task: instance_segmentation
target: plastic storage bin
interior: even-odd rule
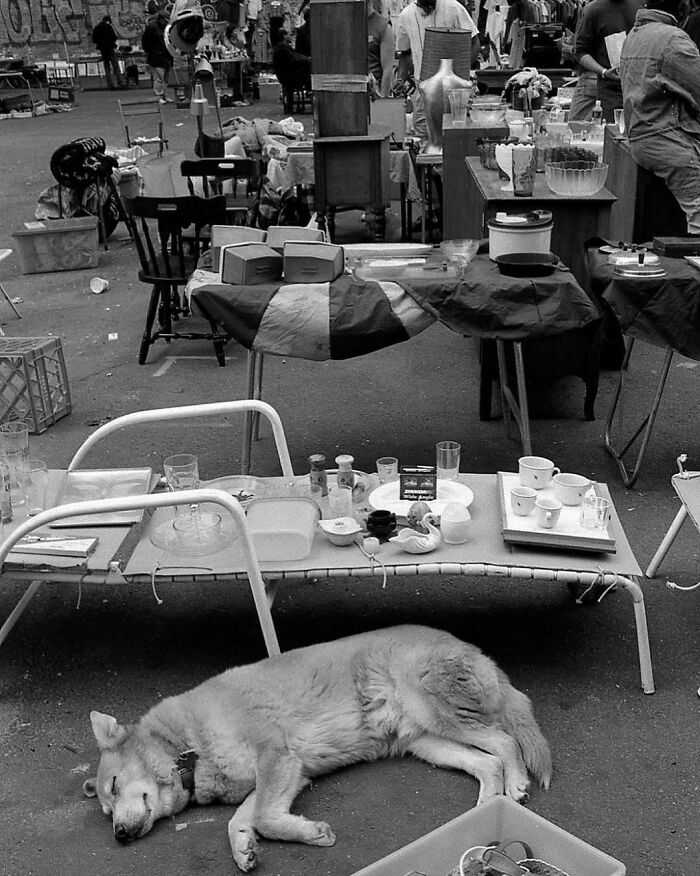
[[[419,839],[357,872],[352,876],[403,876],[413,871],[429,876],[445,876],[452,869],[458,867],[461,855],[472,846],[514,840],[527,841],[535,857],[544,860],[570,874],[581,876],[626,876],[625,865],[506,797],[497,797],[438,828]]]
[[[23,273],[27,274],[95,268],[98,264],[99,253],[98,244],[98,217],[82,217],[39,221],[32,223],[32,227],[16,231],[11,235],[16,241]]]
[[[265,498],[252,501],[247,510],[247,524],[259,561],[282,561],[303,559],[310,553],[317,523],[321,515],[319,507],[314,501],[304,498]]]
[[[60,338],[18,338],[0,337],[0,422],[19,421],[26,423],[31,433],[36,434],[43,432],[56,421],[71,412],[71,401],[67,375]]]

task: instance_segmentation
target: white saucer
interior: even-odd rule
[[[368,504],[375,510],[386,510],[394,512],[399,517],[406,518],[413,500],[399,500],[399,480],[382,485],[368,495]],[[437,499],[428,501],[431,511],[440,515],[446,506],[453,502],[457,502],[467,507],[473,502],[474,495],[471,489],[465,485],[455,481],[441,479],[437,481]]]

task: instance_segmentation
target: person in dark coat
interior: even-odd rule
[[[272,58],[273,71],[281,85],[283,94],[284,111],[290,113],[294,112],[294,91],[298,89],[310,89],[311,69],[310,58],[292,49],[290,32],[284,28],[280,28],[278,32],[278,41],[273,49]]]
[[[149,21],[142,36],[141,44],[146,56],[146,61],[149,67],[152,78],[154,94],[159,100],[161,104],[170,103],[173,99],[167,98],[165,90],[167,86],[169,72],[172,66],[172,58],[166,46],[164,35],[168,19],[164,12],[158,12],[154,18]]]
[[[92,31],[92,40],[101,55],[105,71],[105,78],[109,89],[113,90],[117,87],[124,90],[127,86],[119,66],[119,62],[116,50],[117,42],[117,34],[112,24],[111,16],[107,13]]]

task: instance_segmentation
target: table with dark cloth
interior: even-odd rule
[[[611,266],[607,262],[607,254],[599,252],[603,240],[590,241],[587,252],[592,294],[601,296],[617,319],[622,332],[628,339],[626,352],[621,364],[619,380],[607,418],[604,442],[605,448],[616,460],[622,479],[626,486],[631,487],[639,476],[666,384],[673,356],[677,353],[700,361],[700,270],[682,258],[660,257],[660,266],[666,270],[666,277],[643,279],[627,279],[616,277]],[[665,350],[664,362],[660,370],[653,401],[649,412],[621,447],[616,446],[613,434],[618,407],[623,394],[625,373],[628,368],[635,340],[640,340]],[[637,455],[632,469],[628,470],[624,460],[638,440]]]

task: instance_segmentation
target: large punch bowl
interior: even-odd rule
[[[487,101],[482,98],[480,99],[475,99],[470,108],[469,113],[470,118],[473,124],[480,127],[505,127],[506,112],[508,107],[505,103],[497,101]]]
[[[607,177],[608,165],[585,161],[562,161],[562,162],[545,163],[545,176],[548,186],[555,194],[566,197],[582,197],[594,195],[603,188]]]

